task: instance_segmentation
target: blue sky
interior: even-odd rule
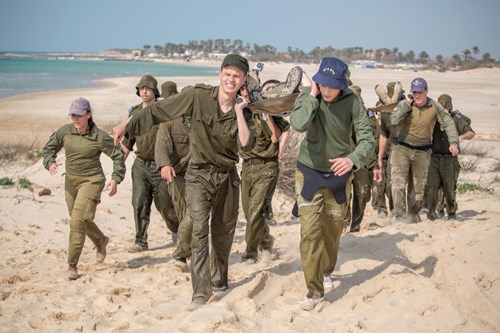
[[[190,40],[199,40],[223,38],[240,39],[251,44],[269,44],[281,51],[286,51],[288,46],[301,49],[307,52],[318,46],[339,48],[357,46],[369,49],[398,47],[403,54],[412,49],[417,54],[424,50],[433,58],[437,53],[448,57],[477,45],[482,52],[489,52],[493,58],[500,60],[500,0],[455,1],[451,0],[390,1],[386,0],[353,0],[349,1],[321,0],[284,1],[262,0],[243,1],[227,0],[214,1],[166,0],[135,1],[125,0],[0,0],[0,51],[96,52],[112,48],[140,48],[144,45],[163,45],[167,42],[186,43]]]

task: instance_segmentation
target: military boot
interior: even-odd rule
[[[391,98],[389,97],[387,92],[383,86],[379,84],[378,83],[375,87],[375,91],[380,100],[384,105],[391,104]]]
[[[391,98],[391,102],[394,103],[399,102],[397,101],[401,100],[402,91],[402,85],[400,81],[396,82],[393,88],[394,89],[393,94]]]

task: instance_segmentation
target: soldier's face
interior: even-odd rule
[[[331,102],[332,101],[339,95],[340,91],[339,89],[336,89],[325,86],[318,84],[321,95],[324,101],[325,100],[327,102]]]
[[[242,87],[246,80],[246,76],[242,70],[237,67],[230,65],[226,65],[221,71],[219,75],[220,79],[220,88],[228,94],[232,95],[236,95],[240,88]]]
[[[411,93],[413,97],[415,105],[419,107],[421,107],[425,105],[427,101],[427,96],[428,90],[426,89],[422,92],[416,92],[416,91]]]
[[[80,133],[86,132],[88,128],[88,121],[91,116],[91,112],[88,112],[83,115],[71,114],[71,119],[74,126]]]
[[[141,98],[144,103],[149,103],[155,100],[155,95],[153,89],[152,89],[148,87],[142,87],[140,88],[139,89],[139,93]]]

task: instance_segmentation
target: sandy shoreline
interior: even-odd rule
[[[68,120],[64,117],[68,106],[74,98],[81,96],[89,99],[94,109],[94,117],[97,123],[108,128],[126,117],[128,108],[140,102],[134,88],[140,77],[125,77],[99,80],[100,86],[95,88],[60,90],[14,96],[0,99],[0,120],[6,130],[0,133],[0,139],[8,141],[32,140],[36,137],[39,142],[45,142],[51,132],[59,125]],[[452,95],[454,105],[472,119],[474,129],[484,139],[488,139],[496,133],[500,133],[500,122],[496,120],[500,107],[500,69],[479,69],[474,71],[441,73],[437,72],[419,72],[353,68],[351,79],[362,88],[362,96],[367,106],[374,106],[378,98],[373,90],[376,84],[385,84],[396,79],[403,83],[403,87],[407,89],[412,78],[419,76],[426,78],[430,87],[430,96],[435,99],[444,92]],[[209,77],[157,77],[159,84],[169,79],[177,82],[179,88],[197,83],[218,84],[217,76]],[[288,71],[294,65],[286,64],[268,63],[261,75],[262,80],[273,78],[284,80]],[[300,65],[312,77],[318,65]],[[184,65],[209,65],[204,62],[189,62]]]
[[[412,78],[422,76],[428,80],[432,98],[446,92],[453,96],[456,107],[472,118],[472,126],[485,141],[472,141],[487,151],[474,170],[462,170],[459,183],[479,183],[486,189],[458,195],[458,221],[430,221],[422,214],[423,223],[388,225],[368,204],[360,234],[343,234],[333,289],[326,293],[324,302],[313,312],[303,312],[296,304],[306,293],[300,261],[299,246],[300,224],[290,215],[292,201],[278,192],[272,201],[278,224],[270,228],[276,240],[274,255],[270,260],[251,265],[239,262],[245,248],[244,235],[246,223],[241,210],[229,262],[229,290],[216,294],[207,305],[194,312],[187,311],[192,291],[189,275],[174,268],[171,256],[174,250],[169,232],[154,207],[149,230],[150,251],[136,254],[126,252],[134,237],[130,169],[134,157],[127,159],[127,176],[112,199],[104,194],[96,215],[96,222],[111,239],[104,264],[95,264],[95,253],[89,240],[85,245],[79,269],[83,276],[72,283],[66,279],[66,255],[69,229],[67,212],[64,201],[64,169],[52,178],[39,162],[29,167],[17,164],[2,166],[0,177],[27,177],[34,185],[33,192],[14,186],[0,188],[0,326],[3,332],[140,332],[322,332],[500,332],[500,175],[500,124],[495,117],[500,111],[500,70],[479,70],[459,73],[413,72],[359,69],[353,68],[352,80],[363,88],[363,98],[368,106],[374,105],[376,97],[372,87],[398,78],[407,89]],[[140,78],[103,79],[100,88],[47,92],[0,99],[0,139],[4,142],[31,142],[36,139],[43,145],[51,132],[69,120],[66,114],[71,101],[79,95],[88,98],[94,108],[94,118],[99,126],[111,126],[126,117],[128,108],[140,102],[133,89]],[[291,65],[267,63],[261,78],[284,78]],[[217,84],[219,78],[215,77],[158,78],[159,83],[170,78],[181,87],[199,82]],[[111,172],[111,161],[103,156],[103,163],[107,177]],[[51,189],[52,195],[39,197],[38,192],[44,188]],[[313,74],[317,66],[303,66],[307,73]],[[58,160],[65,161],[61,153]]]

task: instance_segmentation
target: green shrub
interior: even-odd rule
[[[464,184],[458,184],[457,189],[458,192],[461,193],[466,193],[464,192],[479,190],[480,188],[480,186],[476,184],[466,183],[462,183]]]
[[[28,179],[25,177],[23,177],[18,180],[18,182],[20,187],[24,189],[29,189],[27,190],[33,191],[32,184],[32,182]]]
[[[3,186],[9,186],[14,184],[14,182],[12,178],[6,177],[2,177],[4,178],[0,178],[0,185]]]

